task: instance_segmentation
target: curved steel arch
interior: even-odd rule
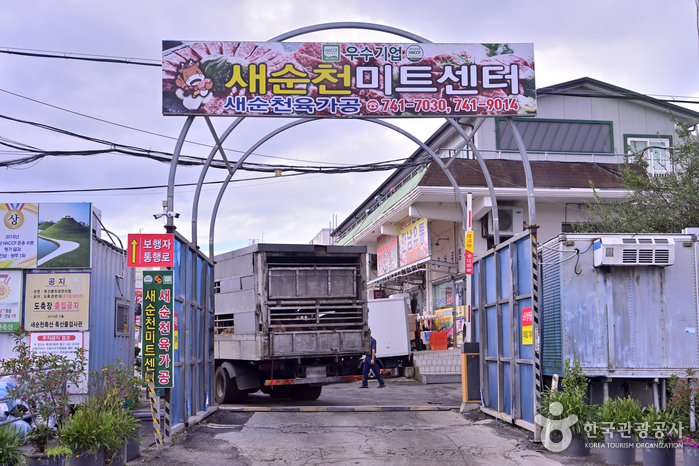
[[[352,22],[338,22],[322,24],[296,29],[272,38],[268,42],[285,40],[304,34],[333,29],[368,29],[397,35],[422,43],[433,43],[418,35],[399,29],[372,23]],[[197,236],[197,230],[198,204],[204,179],[215,153],[220,151],[224,160],[228,164],[223,148],[222,143],[245,117],[239,117],[225,130],[223,139],[219,140],[209,120],[206,119],[216,143],[207,160],[200,176],[195,193],[192,212],[192,241],[196,246]],[[472,148],[486,179],[491,196],[493,215],[493,227],[495,244],[499,243],[499,218],[495,191],[485,162],[471,140],[475,131],[469,137],[455,118],[450,118],[445,119],[458,131],[468,145]],[[167,205],[166,212],[174,212],[174,182],[177,163],[187,133],[195,117],[190,115],[184,124],[174,152],[169,174],[167,194]],[[535,206],[531,171],[525,148],[516,125],[512,124],[511,119],[506,118],[515,137],[525,168],[528,196],[530,225],[535,225]],[[434,153],[421,142],[417,143],[430,153],[443,171],[454,187],[462,207],[464,229],[466,226],[466,214],[467,208],[456,182],[448,169]],[[174,229],[174,216],[166,215],[166,230],[171,233]],[[246,157],[250,155],[249,151],[237,162],[235,167],[228,176],[224,186],[228,184],[232,175]],[[291,126],[285,125],[281,131],[270,133],[269,138]],[[217,211],[219,199],[217,199],[216,210],[212,212],[212,223]],[[401,130],[399,132],[413,139],[412,135]],[[210,243],[214,232],[210,230]],[[213,250],[210,245],[211,258],[213,258]],[[384,126],[396,128],[392,125],[388,124]],[[221,192],[218,197],[223,197]]]
[[[214,257],[214,237],[215,223],[219,207],[228,184],[234,174],[251,153],[267,141],[282,132],[299,125],[313,121],[320,121],[316,118],[305,118],[287,124],[272,131],[252,145],[238,161],[229,173],[221,187],[213,208],[210,222],[209,235],[209,251],[210,257]],[[418,138],[405,130],[385,121],[376,119],[363,119],[366,121],[384,126],[397,132],[407,137],[417,144],[425,151],[429,153],[434,161],[441,167],[455,190],[456,195],[462,207],[463,216],[462,221],[465,229],[467,222],[466,213],[467,211],[466,204],[458,184],[445,165],[433,150]]]

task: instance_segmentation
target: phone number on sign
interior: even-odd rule
[[[381,99],[381,101],[371,100],[366,102],[366,110],[372,113],[380,111],[384,113],[391,112],[405,112],[407,108],[413,110],[417,113],[435,112],[444,113],[451,113],[452,109],[446,99],[416,99],[412,102],[408,102],[404,99]],[[485,109],[490,112],[495,111],[515,111],[519,110],[519,104],[516,98],[494,98],[480,99],[472,98],[470,99],[453,99],[454,107],[454,112],[476,112],[480,109]]]

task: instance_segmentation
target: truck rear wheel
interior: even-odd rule
[[[320,395],[322,390],[322,386],[308,386],[301,385],[294,387],[295,389],[292,393],[291,397],[293,400],[306,401],[313,401],[318,399]]]
[[[215,398],[216,403],[220,404],[229,403],[236,403],[244,401],[247,396],[247,392],[239,391],[234,377],[229,377],[227,370],[220,366],[216,371],[214,384]]]

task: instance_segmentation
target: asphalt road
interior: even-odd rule
[[[176,434],[173,443],[158,449],[154,444],[151,424],[144,423],[141,452],[142,456],[127,463],[158,466],[205,465],[377,465],[490,465],[494,464],[531,465],[605,465],[603,450],[594,450],[588,458],[573,458],[549,452],[539,443],[533,443],[531,432],[498,421],[477,411],[462,414],[457,410],[461,405],[461,384],[438,384],[424,385],[411,379],[393,378],[386,380],[387,388],[378,389],[374,380],[368,390],[359,389],[359,384],[338,384],[324,387],[320,399],[310,402],[294,402],[276,399],[260,394],[250,396],[247,403],[240,405],[225,405],[201,423]]]

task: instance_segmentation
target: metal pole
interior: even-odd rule
[[[516,143],[519,149],[525,173],[527,193],[528,196],[529,226],[536,225],[536,215],[535,200],[533,186],[533,178],[526,148],[516,125],[512,122],[512,118],[505,118],[513,134]]]
[[[188,116],[183,126],[174,151],[170,166],[168,181],[166,208],[166,223],[165,228],[168,233],[172,233],[175,229],[174,222],[174,216],[170,216],[174,211],[174,188],[175,178],[179,156],[187,134],[194,120],[195,116]]]
[[[163,441],[160,426],[159,398],[155,391],[154,384],[154,372],[148,369],[147,374],[148,391],[153,424],[155,441],[158,449],[162,449],[163,445]]]

